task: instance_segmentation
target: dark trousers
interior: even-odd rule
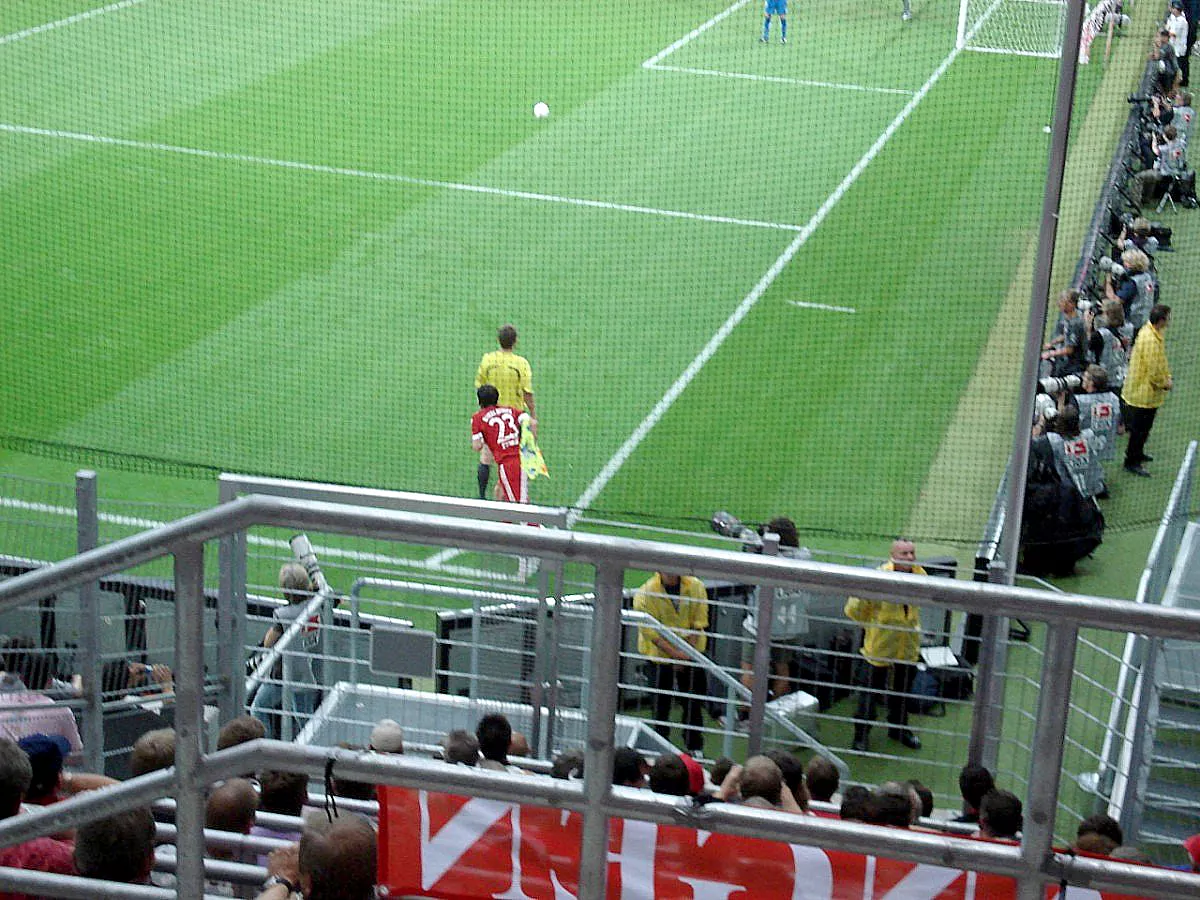
[[[1157,408],[1146,408],[1128,405],[1127,412],[1126,426],[1129,436],[1124,462],[1124,466],[1136,466],[1145,461],[1144,452],[1146,443],[1155,419]]]
[[[671,728],[667,723],[674,701],[679,700],[683,707],[684,740],[688,753],[697,753],[703,749],[704,734],[699,729],[702,724],[702,711],[703,701],[699,696],[706,693],[706,680],[701,669],[690,665],[663,663],[653,663],[656,694],[654,714],[659,723],[654,726],[656,732],[669,740]],[[699,695],[697,697],[683,696],[689,694]]]
[[[896,662],[886,666],[875,666],[861,658],[857,663],[855,682],[859,689],[856,730],[859,735],[865,737],[876,717],[879,704],[886,701],[889,731],[906,730],[908,723],[908,695],[911,691],[916,669],[915,665]]]

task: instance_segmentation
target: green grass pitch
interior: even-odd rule
[[[0,346],[7,470],[42,471],[19,451],[33,442],[105,450],[187,464],[464,495],[475,492],[467,434],[474,366],[502,321],[515,321],[532,364],[551,480],[535,484],[534,501],[690,520],[730,506],[749,519],[788,510],[799,523],[843,535],[888,534],[905,527],[973,541],[1007,455],[1010,414],[985,415],[950,483],[925,481],[1037,223],[1056,64],[1051,60],[963,53],[951,61],[958,5],[926,0],[907,25],[889,4],[793,3],[789,45],[759,45],[760,6],[747,2],[696,34],[726,3],[584,4],[420,2],[135,2],[86,18],[100,3],[29,1],[0,10],[0,30],[11,35],[74,15],[78,20],[0,44],[0,259],[5,301],[23,337]],[[917,502],[942,491],[937,526],[911,519]],[[986,381],[1008,395],[1018,361],[1009,356]],[[740,305],[746,313],[707,357],[703,353]],[[551,104],[548,120],[530,115],[535,100]],[[643,441],[625,445],[657,407]]]

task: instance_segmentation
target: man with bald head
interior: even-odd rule
[[[845,606],[845,615],[864,627],[864,636],[855,679],[859,689],[853,750],[867,753],[869,735],[880,700],[886,700],[888,711],[888,736],[910,749],[921,749],[920,739],[908,727],[908,696],[911,692],[920,645],[919,608],[914,605],[850,597]],[[916,564],[915,544],[906,538],[898,538],[893,542],[889,561],[881,566],[881,570],[926,575],[925,569]]]

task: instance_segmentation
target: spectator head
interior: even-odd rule
[[[656,793],[677,796],[687,796],[689,792],[689,774],[684,762],[677,754],[665,753],[659,757],[651,768],[649,776],[650,789]]]
[[[271,770],[260,772],[258,778],[260,786],[259,808],[265,812],[299,817],[308,798],[308,778],[305,774]]]
[[[0,820],[18,814],[21,804],[29,788],[33,775],[32,767],[29,758],[17,743],[0,737]]]
[[[124,883],[138,884],[147,882],[154,860],[155,823],[148,807],[141,807],[81,825],[76,832],[74,860],[78,874],[84,877]]]
[[[780,806],[783,777],[778,765],[767,756],[760,755],[749,758],[744,765],[739,784],[739,791],[743,800],[749,800],[756,797],[761,798],[774,806]]]
[[[531,749],[528,740],[524,734],[518,731],[513,731],[508,748],[508,755],[518,757],[531,757]]]
[[[645,759],[636,749],[628,747],[622,747],[615,750],[613,781],[614,785],[641,788],[646,786],[646,772],[647,768]]]
[[[48,735],[39,733],[22,738],[18,744],[28,757],[31,765],[32,775],[31,782],[26,792],[26,799],[35,802],[53,798],[61,776],[64,760],[70,752],[70,742],[60,735]]]
[[[499,391],[492,385],[488,384],[484,384],[477,389],[477,398],[479,406],[481,409],[497,405],[499,398]]]
[[[788,788],[801,809],[808,810],[809,793],[805,785],[804,776],[804,768],[796,757],[791,753],[781,750],[771,750],[764,754],[779,767],[783,782]]]
[[[908,784],[894,781],[882,783],[872,794],[872,803],[873,815],[870,821],[876,824],[906,828],[915,822],[919,800]]]
[[[1149,314],[1149,323],[1160,330],[1166,327],[1169,323],[1171,312],[1171,307],[1164,304],[1156,304],[1152,308]]]
[[[1187,91],[1181,91],[1178,96],[1180,106],[1187,107],[1192,107],[1193,96],[1191,92]]]
[[[1058,296],[1058,307],[1060,311],[1068,314],[1073,313],[1077,307],[1079,296],[1079,291],[1074,289],[1064,289]]]
[[[1139,274],[1147,272],[1149,268],[1149,256],[1144,252],[1136,248],[1124,250],[1121,256],[1121,262],[1123,267],[1131,274]]]
[[[1167,141],[1174,141],[1178,135],[1177,129],[1172,125],[1168,125],[1164,130],[1164,135]]]
[[[459,763],[469,766],[476,766],[480,756],[479,743],[474,734],[462,729],[457,729],[447,734],[443,744],[443,759],[450,764]]]
[[[710,777],[713,784],[720,786],[728,775],[734,764],[733,760],[728,757],[720,757],[715,761],[710,772]]]
[[[1124,326],[1125,320],[1123,304],[1120,300],[1110,300],[1104,301],[1102,306],[1105,324],[1109,329],[1118,329]]]
[[[48,655],[41,651],[33,639],[23,636],[14,636],[3,642],[3,663],[5,672],[18,678],[28,689],[36,691],[45,687],[50,675]]]
[[[918,815],[921,817],[927,818],[932,815],[934,808],[934,799],[932,791],[920,781],[915,779],[911,779],[907,783],[916,794],[920,803]]]
[[[1123,832],[1118,822],[1107,814],[1096,814],[1086,818],[1080,822],[1077,831],[1077,838],[1092,833],[1099,834],[1110,839],[1113,843],[1112,849],[1123,844],[1124,840]]]
[[[146,732],[134,743],[130,759],[131,774],[135,777],[174,766],[176,737],[174,729],[164,728]]]
[[[302,893],[306,900],[375,900],[377,837],[374,829],[365,817],[358,815],[338,817],[331,822],[321,820],[305,829],[299,844],[299,870]]]
[[[1109,856],[1119,845],[1106,835],[1092,832],[1078,836],[1074,845],[1074,850],[1099,856]]]
[[[841,819],[852,821],[868,822],[872,820],[871,805],[871,793],[866,787],[859,785],[850,785],[843,792],[842,800],[839,813]]]
[[[891,543],[890,558],[894,571],[901,572],[911,572],[916,560],[915,546],[912,541],[904,537],[898,537]]]
[[[404,753],[403,738],[403,731],[396,721],[388,717],[378,722],[371,732],[368,748],[378,753],[399,754]]]
[[[279,584],[285,598],[290,605],[305,602],[311,598],[314,590],[314,586],[306,569],[297,562],[289,562],[282,565],[279,575]]]
[[[582,778],[584,767],[584,754],[582,750],[575,748],[571,748],[561,752],[552,763],[551,772],[552,777],[563,780],[578,780]]]
[[[503,764],[507,764],[507,753],[512,737],[512,728],[506,717],[501,714],[495,713],[483,716],[478,723],[476,732],[480,753],[483,758]]]
[[[975,765],[967,765],[960,771],[959,780],[959,786],[961,795],[968,812],[977,814],[983,797],[996,786],[991,772],[986,767]]]
[[[1189,857],[1192,871],[1200,874],[1200,833],[1189,837],[1183,841],[1183,846]]]
[[[219,730],[217,742],[217,751],[224,750],[246,742],[266,737],[266,732],[264,724],[253,716],[243,715],[235,718],[224,724]]]
[[[242,778],[235,778],[226,781],[213,788],[209,795],[206,806],[206,828],[239,834],[248,834],[254,823],[260,797],[251,782]]]
[[[798,533],[795,523],[788,517],[781,516],[772,519],[765,525],[764,532],[776,533],[779,537],[779,545],[785,547],[799,547]]]
[[[666,588],[674,588],[680,585],[681,581],[681,577],[678,573],[670,572],[657,572],[662,585]]]
[[[1152,231],[1152,226],[1149,219],[1143,216],[1138,216],[1132,222],[1130,228],[1133,233],[1142,236],[1149,236]]]
[[[983,797],[979,813],[979,825],[981,834],[985,837],[1000,839],[1013,839],[1023,828],[1023,810],[1021,801],[1014,793],[1002,790],[993,790]]]
[[[1083,386],[1086,391],[1101,393],[1107,390],[1109,380],[1107,372],[1100,365],[1092,364],[1086,368],[1083,378]]]
[[[512,350],[516,343],[518,338],[517,329],[511,324],[504,324],[498,329],[497,336],[498,342],[500,347],[505,350]]]
[[[827,759],[816,754],[810,760],[805,771],[805,778],[808,791],[811,799],[828,803],[838,789],[840,781],[840,776],[836,767]]]

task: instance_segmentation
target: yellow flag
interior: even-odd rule
[[[541,451],[537,443],[533,430],[530,426],[530,419],[526,414],[521,421],[520,455],[522,467],[528,479],[533,480],[540,476],[550,477]]]

